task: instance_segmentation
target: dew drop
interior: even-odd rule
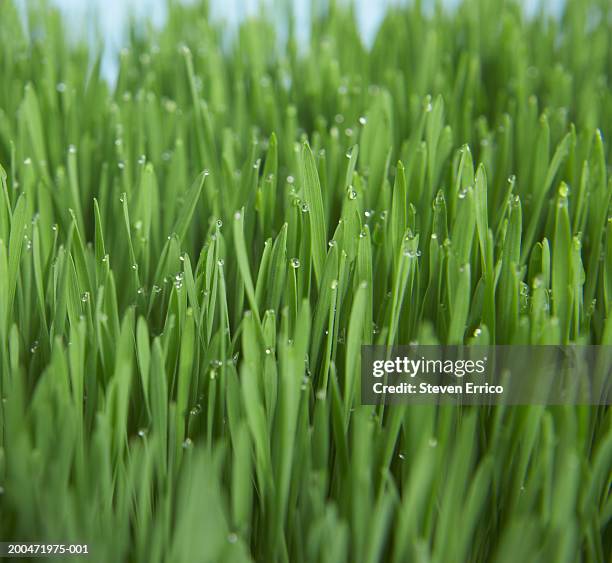
[[[292,258],[290,262],[292,267],[295,269],[299,268],[300,266],[300,260],[296,257],[294,258]]]

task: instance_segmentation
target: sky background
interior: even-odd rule
[[[96,26],[100,29],[105,41],[105,56],[103,64],[103,72],[108,79],[112,81],[116,72],[115,58],[125,41],[127,26],[131,15],[139,18],[148,18],[157,26],[163,25],[167,12],[166,8],[167,0],[49,0],[67,16],[66,20],[71,24],[68,31],[75,38],[84,33],[91,37],[95,37]],[[268,5],[279,4],[280,0],[210,0],[212,17],[216,20],[224,22],[230,31],[236,28],[244,18],[257,13],[262,3]],[[402,0],[354,0],[359,26],[366,45],[371,43],[388,6],[400,4]],[[311,0],[291,0],[295,7],[297,20],[305,23],[301,26],[295,26],[300,40],[307,41],[308,37],[309,7]],[[522,0],[526,13],[531,14],[537,11],[540,6],[545,6],[553,13],[559,13],[563,0]],[[460,0],[443,0],[444,4],[450,8],[457,5]],[[16,0],[22,10],[28,0]],[[188,3],[194,0],[181,0]]]

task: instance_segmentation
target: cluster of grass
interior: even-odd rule
[[[454,11],[424,13],[419,3],[389,11],[371,48],[364,47],[351,12],[335,4],[314,9],[310,45],[298,45],[290,22],[287,43],[279,46],[275,26],[266,15],[246,21],[233,38],[208,20],[206,6],[171,5],[164,29],[134,28],[120,59],[116,86],[111,88],[100,76],[100,57],[83,45],[68,45],[60,17],[46,6],[30,8],[25,32],[11,0],[0,2],[0,379],[0,539],[88,542],[93,561],[186,562],[321,562],[605,561],[611,556],[612,416],[607,406],[373,407],[359,405],[359,356],[361,343],[584,343],[612,345],[612,234],[609,136],[612,132],[612,7],[607,0],[570,0],[559,21],[542,13],[528,20],[514,2],[466,0]]]

